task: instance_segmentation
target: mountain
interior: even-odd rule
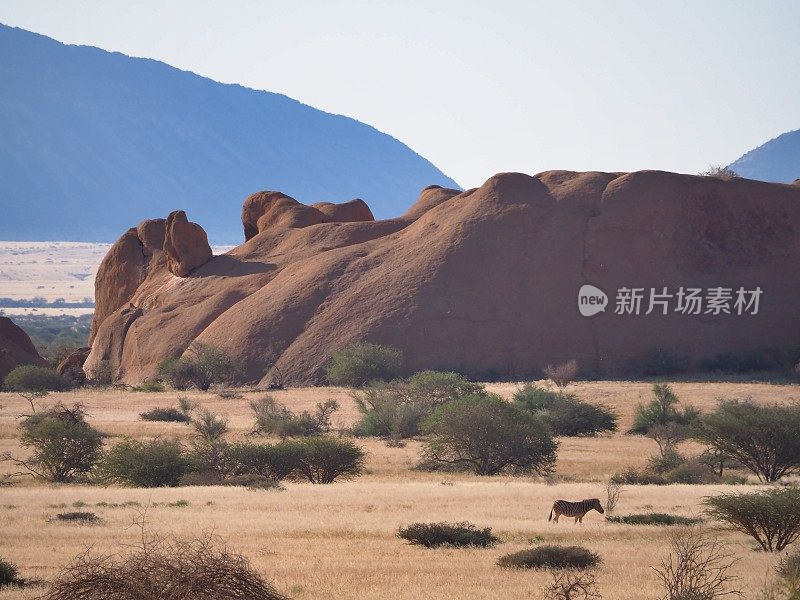
[[[378,219],[403,214],[423,187],[433,184],[457,188],[456,183],[400,141],[352,118],[326,113],[279,94],[220,83],[154,60],[135,58],[91,47],[66,45],[44,36],[0,24],[0,228],[0,239],[39,240],[112,241],[131,225],[146,218],[165,217],[172,210],[183,209],[206,229],[213,243],[239,243],[244,237],[237,213],[245,196],[263,189],[279,189],[304,202],[341,201],[360,198],[368,202]]]
[[[742,177],[770,182],[783,183],[791,183],[800,178],[800,130],[795,130],[783,134],[748,152],[731,164],[730,168]]]

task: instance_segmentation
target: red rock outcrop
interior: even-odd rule
[[[76,349],[68,355],[60,362],[56,368],[57,373],[71,379],[80,385],[86,381],[86,376],[83,367],[86,360],[90,352],[90,347]]]
[[[545,364],[573,359],[596,375],[617,375],[636,370],[653,350],[678,354],[695,364],[722,354],[748,353],[770,348],[786,351],[797,348],[800,332],[800,187],[740,179],[724,180],[655,171],[616,173],[552,171],[533,176],[516,173],[497,174],[479,188],[462,192],[429,187],[402,218],[373,222],[362,209],[340,209],[324,205],[306,206],[279,192],[261,192],[246,199],[242,215],[246,241],[225,255],[213,257],[183,280],[172,276],[165,263],[151,262],[137,289],[113,311],[95,315],[97,333],[87,365],[110,359],[118,379],[132,384],[152,376],[161,359],[182,354],[194,339],[226,349],[241,368],[243,382],[260,382],[275,361],[290,384],[317,383],[332,352],[360,339],[402,348],[408,373],[425,368],[454,369],[471,376],[539,377]],[[608,295],[601,310],[589,317],[579,311],[578,291],[590,284]],[[691,289],[700,294],[701,311],[686,310]],[[758,310],[750,303],[737,304],[740,289],[749,303],[758,289]]]
[[[179,277],[186,277],[194,270],[206,263],[213,255],[206,233],[200,225],[188,221],[185,211],[173,211],[168,217],[166,221],[163,247],[169,271]]]
[[[21,365],[30,364],[41,366],[47,366],[47,361],[41,357],[27,334],[8,317],[0,316],[0,383],[10,371]]]

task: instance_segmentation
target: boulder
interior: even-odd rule
[[[182,355],[194,340],[225,349],[240,369],[240,383],[260,383],[275,362],[290,385],[320,383],[331,353],[360,339],[403,349],[408,373],[428,368],[456,370],[470,377],[539,378],[545,365],[576,359],[583,371],[599,376],[620,376],[640,371],[652,354],[675,354],[696,367],[725,354],[794,353],[800,343],[800,187],[738,179],[725,180],[656,171],[625,173],[550,171],[533,176],[509,172],[493,176],[477,189],[463,191],[427,187],[406,214],[396,220],[373,221],[358,201],[341,208],[323,203],[307,206],[280,192],[260,192],[245,199],[242,215],[246,241],[226,254],[209,258],[187,278],[174,278],[166,261],[150,260],[142,272],[142,252],[125,255],[132,265],[119,264],[121,248],[112,249],[119,273],[137,272],[139,285],[124,304],[95,315],[97,333],[86,368],[100,360],[111,360],[119,380],[133,384],[152,377],[163,358]],[[164,254],[171,254],[171,224],[186,222],[173,216],[168,222]],[[102,291],[119,300],[127,291]],[[689,298],[701,300],[698,312]]]
[[[21,365],[30,364],[41,366],[47,366],[47,361],[41,357],[27,334],[8,317],[0,316],[0,384],[9,372]]]
[[[79,385],[83,384],[86,380],[86,376],[83,367],[91,349],[87,346],[73,351],[62,360],[56,368],[57,373],[73,380]]]
[[[206,233],[200,225],[188,221],[185,211],[180,210],[170,213],[166,221],[163,247],[169,271],[179,277],[186,277],[193,271],[210,260],[213,255]]]

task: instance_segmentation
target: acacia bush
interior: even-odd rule
[[[617,431],[618,426],[618,416],[614,410],[603,404],[593,404],[579,400],[574,394],[566,394],[562,392],[554,392],[528,383],[514,393],[513,399],[514,405],[523,410],[528,411],[540,417],[544,423],[548,425],[554,434],[558,436],[572,436],[595,435],[601,433]]]
[[[701,522],[700,519],[662,513],[646,513],[644,514],[635,514],[615,516],[607,516],[606,520],[612,523],[634,525],[647,525],[666,526],[683,525],[683,526],[695,524]]]
[[[326,379],[330,385],[353,387],[361,387],[374,381],[389,381],[396,378],[399,374],[403,364],[403,352],[395,348],[364,342],[360,342],[348,346],[334,353],[326,368]]]
[[[30,392],[63,391],[71,389],[73,382],[69,378],[59,375],[55,370],[51,368],[33,365],[21,365],[9,372],[3,380],[3,390],[15,392]]]
[[[635,413],[633,426],[628,432],[634,434],[647,435],[653,427],[659,426],[664,427],[672,425],[687,427],[697,419],[700,412],[690,405],[679,407],[679,400],[668,384],[654,384],[652,388],[653,398],[648,405],[638,405]]]
[[[317,404],[314,413],[306,411],[296,414],[276,401],[272,396],[268,395],[253,401],[249,404],[256,417],[256,423],[254,432],[266,435],[274,435],[282,438],[320,435],[330,431],[332,414],[339,408],[339,404],[334,400],[329,400]]]
[[[55,520],[59,521],[93,525],[94,524],[98,524],[102,521],[95,513],[84,511],[75,511],[73,512],[59,513],[55,515]]]
[[[586,569],[598,566],[602,561],[599,555],[583,547],[577,546],[541,545],[536,547],[501,556],[497,562],[498,566],[505,568],[561,569]]]
[[[165,599],[196,600],[285,600],[284,596],[280,594],[255,571],[244,557],[229,550],[225,544],[211,537],[190,540],[162,539],[146,539],[140,547],[130,548],[121,553],[101,555],[88,551],[80,555],[53,580],[40,600],[161,600]]]
[[[229,453],[234,465],[234,473],[238,475],[255,475],[267,478],[274,481],[280,481],[292,477],[297,471],[299,467],[299,457],[302,450],[296,442],[290,441],[283,441],[276,444],[241,443],[230,446]]]
[[[172,407],[156,407],[148,411],[143,412],[139,414],[140,419],[145,421],[168,422],[190,423],[190,417],[179,409]]]
[[[184,356],[164,359],[157,367],[157,376],[176,390],[184,390],[193,386],[202,391],[207,391],[214,383],[227,383],[236,378],[236,368],[229,354],[221,348],[198,342],[194,342],[188,347]]]
[[[422,425],[423,432],[429,436],[424,453],[426,461],[447,465],[468,465],[474,473],[481,475],[495,475],[510,469],[522,472],[533,472],[543,475],[551,473],[554,467],[558,445],[545,425],[536,417],[519,410],[499,396],[491,394],[475,394],[457,398],[439,407]]]
[[[407,540],[410,544],[423,546],[427,548],[435,548],[443,546],[456,547],[490,547],[499,543],[500,539],[491,533],[491,528],[480,529],[470,522],[451,523],[442,522],[436,523],[415,523],[399,529],[397,535],[402,539]]]
[[[362,449],[351,441],[327,436],[320,436],[300,439],[296,442],[297,458],[296,472],[310,482],[316,484],[329,484],[338,479],[347,479],[359,476],[363,473],[366,455]]]
[[[182,476],[188,471],[189,461],[185,455],[182,447],[177,441],[156,439],[151,441],[142,441],[126,438],[114,445],[105,455],[98,466],[98,474],[101,480],[136,487],[170,487],[178,485]]]
[[[177,390],[185,390],[190,388],[193,384],[197,376],[194,363],[191,359],[178,357],[162,359],[157,368],[157,376],[173,388]]]
[[[800,488],[774,488],[748,493],[730,493],[704,498],[703,503],[707,515],[726,524],[730,529],[742,532],[752,537],[764,551],[780,551],[800,537]]]
[[[567,362],[555,365],[547,365],[543,370],[544,374],[559,388],[565,387],[574,380],[578,373],[578,365],[576,360],[569,360]]]
[[[717,452],[734,460],[754,473],[763,482],[773,482],[793,473],[800,472],[800,404],[788,405],[758,405],[751,400],[723,399],[719,403],[715,411],[700,418],[692,429],[692,435],[696,440],[706,444]]]
[[[20,581],[18,578],[18,567],[13,563],[0,557],[0,588],[5,586],[16,585]]]
[[[362,416],[354,431],[357,435],[374,436],[396,439],[410,438],[419,435],[421,422],[433,413],[437,407],[463,396],[483,393],[483,386],[468,381],[462,376],[453,372],[424,371],[414,375],[405,381],[397,380],[387,383],[374,383],[353,394],[356,405]]]
[[[20,445],[32,450],[30,457],[24,460],[11,458],[13,462],[41,479],[54,482],[69,482],[90,472],[101,456],[102,444],[102,434],[86,422],[84,409],[79,403],[69,408],[60,403],[46,411],[28,416],[21,423]]]

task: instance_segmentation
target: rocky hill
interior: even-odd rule
[[[764,181],[782,183],[791,183],[800,178],[800,129],[785,133],[746,153],[729,166],[734,171],[742,177]]]
[[[209,258],[206,235],[181,212],[131,228],[112,248],[98,271],[94,339],[85,369],[90,375],[108,360],[118,380],[134,384],[152,376],[163,358],[181,355],[194,340],[226,349],[241,368],[242,383],[265,382],[270,364],[277,363],[290,384],[317,383],[332,352],[362,339],[403,349],[408,372],[429,368],[456,370],[476,379],[539,377],[545,365],[575,358],[585,372],[609,376],[640,370],[653,353],[669,354],[697,365],[725,354],[742,356],[762,352],[794,352],[800,338],[800,185],[778,185],[742,179],[727,180],[654,171],[619,173],[551,171],[532,176],[517,173],[497,174],[477,189],[462,191],[434,186],[423,190],[416,203],[400,218],[375,221],[365,203],[305,205],[280,192],[260,192],[245,199],[242,216],[247,241],[226,254]]]
[[[210,239],[217,244],[239,243],[242,239],[241,225],[236,215],[242,197],[256,189],[280,189],[306,202],[365,199],[380,218],[399,216],[421,187],[433,183],[454,187],[456,183],[401,142],[352,118],[326,113],[279,94],[222,84],[153,60],[134,58],[90,47],[66,45],[46,37],[0,24],[0,240],[30,240],[113,241],[125,227],[154,214],[167,214],[178,203],[203,222]]]

